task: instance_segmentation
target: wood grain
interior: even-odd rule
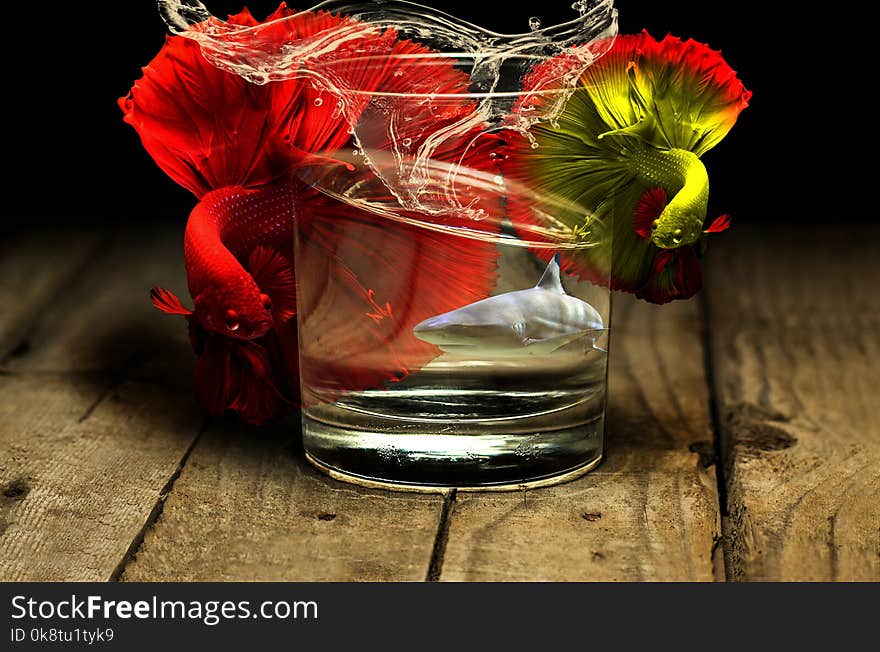
[[[714,371],[723,436],[729,514],[727,555],[729,576],[738,580],[880,580],[880,413],[876,394],[880,381],[880,300],[876,285],[880,270],[880,230],[799,230],[750,232],[741,229],[712,248],[708,295]]]
[[[57,227],[34,231],[18,232],[6,235],[0,241],[0,361],[17,348],[27,345],[27,330],[40,314],[59,294],[62,290],[75,284],[76,278],[88,261],[96,255],[103,238],[101,231]]]
[[[400,581],[423,580],[427,573],[442,505],[442,496],[375,491],[340,483],[318,474],[303,459],[301,450],[297,450],[298,425],[292,422],[269,429],[254,429],[229,423],[215,425],[203,435],[164,505],[164,510],[123,575],[123,581]]]
[[[0,384],[0,580],[107,580],[113,578],[162,500],[163,491],[177,472],[203,421],[190,392],[177,391],[169,377],[158,383],[134,382],[125,378],[140,361],[177,360],[178,352],[167,358],[185,328],[182,322],[164,326],[164,318],[150,309],[147,291],[153,278],[180,284],[183,276],[166,271],[180,255],[179,229],[120,230],[88,263],[81,274],[53,285],[64,290],[51,295],[53,284],[45,280],[31,287],[28,301],[42,308],[18,313],[16,326],[6,331],[14,339],[22,328],[28,330],[28,347],[20,347],[7,359]],[[46,270],[59,263],[56,250],[21,246],[3,263],[20,270]],[[86,251],[88,247],[72,235],[66,245],[71,251]],[[71,270],[71,263],[62,255],[62,268]]]
[[[117,375],[136,366],[156,370],[162,361],[176,366],[183,360],[192,369],[192,354],[187,341],[184,320],[163,315],[153,308],[149,299],[149,288],[154,285],[167,286],[186,298],[185,274],[182,261],[182,227],[144,225],[140,227],[117,228],[109,234],[89,266],[70,283],[66,291],[49,303],[30,327],[27,348],[5,361],[4,368],[9,372],[102,373]],[[32,257],[23,255],[17,265],[53,265],[54,251],[36,252],[36,262],[26,263]]]
[[[0,536],[0,579],[7,581],[94,581],[110,579],[149,518],[165,486],[178,469],[181,458],[197,432],[201,419],[188,401],[153,385],[127,383],[112,391],[92,410],[97,387],[32,376],[2,379],[3,413],[0,419],[0,484],[3,488],[2,529]]]
[[[456,494],[441,532],[443,557],[431,556],[443,507],[442,496],[390,493],[353,487],[323,477],[303,462],[294,423],[259,431],[228,422],[211,424],[186,458],[203,421],[192,397],[192,359],[183,321],[158,314],[148,304],[147,289],[158,283],[186,296],[180,256],[180,228],[119,229],[109,236],[60,230],[44,239],[19,235],[0,246],[0,580],[107,580],[124,571],[124,580],[423,580],[429,573],[443,580],[706,580],[724,579],[708,391],[700,332],[700,303],[691,300],[657,308],[622,296],[615,297],[606,461],[594,472],[568,485],[513,494]],[[751,232],[741,228],[713,243],[708,272],[709,357],[721,427],[728,514],[725,524],[726,577],[735,580],[880,580],[880,427],[876,397],[880,379],[880,297],[876,291],[880,230]]]
[[[441,579],[457,581],[604,580],[714,580],[718,575],[721,561],[714,556],[721,530],[715,475],[712,460],[712,434],[700,336],[698,306],[694,301],[656,307],[621,296],[615,298],[610,377],[606,459],[598,469],[569,484],[517,494],[458,494],[452,507]]]

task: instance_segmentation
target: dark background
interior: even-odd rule
[[[26,222],[155,219],[185,219],[194,201],[159,170],[143,150],[133,129],[123,123],[116,103],[160,48],[166,31],[153,0],[130,0],[99,4],[65,2],[43,8],[40,15],[7,18],[7,36],[2,45],[5,68],[4,116],[7,171],[1,215],[5,223]],[[705,156],[712,180],[710,215],[729,211],[737,221],[760,222],[774,221],[823,222],[860,215],[854,201],[856,164],[848,155],[846,144],[870,146],[872,118],[854,80],[861,61],[840,51],[846,40],[830,36],[838,29],[834,15],[810,15],[793,3],[741,3],[692,0],[617,0],[622,34],[646,28],[659,38],[668,32],[697,39],[721,50],[755,96],[726,141]],[[541,17],[545,25],[575,16],[568,0],[550,0],[532,5],[476,0],[422,0],[496,31],[525,32],[529,13]],[[241,8],[241,2],[207,1],[207,6],[219,17]],[[250,0],[249,6],[260,19],[277,6],[277,1]]]

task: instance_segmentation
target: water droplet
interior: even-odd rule
[[[537,17],[530,17],[528,22],[530,31],[537,31],[541,29],[541,20]]]
[[[406,147],[410,147],[412,144],[412,139],[410,138],[406,138],[401,141],[403,146]]]
[[[314,99],[314,105],[318,107],[322,106],[323,102],[323,99],[320,97],[318,97]]]

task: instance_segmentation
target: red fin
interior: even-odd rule
[[[728,229],[731,224],[731,218],[729,214],[723,214],[714,220],[704,232],[707,233],[719,233]]]
[[[271,338],[264,338],[259,341],[238,340],[213,333],[207,337],[205,347],[196,364],[195,377],[196,392],[202,406],[212,415],[221,416],[228,412],[233,412],[246,422],[258,425],[288,413],[293,405],[279,387],[280,379],[273,361]]]
[[[212,190],[237,185],[252,187],[270,182],[288,173],[292,167],[301,163],[314,164],[322,159],[314,156],[338,150],[349,138],[347,121],[339,114],[335,99],[328,95],[319,103],[320,90],[303,80],[278,81],[263,85],[252,84],[238,75],[221,70],[205,59],[197,42],[181,36],[171,36],[128,94],[118,101],[126,121],[137,130],[145,148],[161,168],[178,183],[200,197]],[[282,6],[269,18],[275,21],[254,30],[251,34],[255,44],[269,52],[352,20],[322,12],[294,12]],[[355,57],[341,55],[371,48],[361,38],[333,53],[350,66]],[[230,16],[230,23],[252,26],[257,24],[248,12]]]
[[[296,252],[300,298],[297,317],[303,337],[300,354],[303,400],[305,406],[330,400],[347,391],[381,387],[385,382],[399,382],[438,355],[437,347],[417,339],[411,329],[424,319],[487,297],[495,282],[497,247],[493,241],[468,238],[385,219],[318,195],[309,198],[308,211],[304,210]],[[447,226],[468,227],[469,220],[446,218]]]
[[[195,316],[191,315],[187,317],[188,325],[188,336],[193,350],[197,356],[201,355],[204,349],[209,333],[199,322]]]
[[[137,130],[145,148],[159,166],[175,181],[199,197],[212,190],[225,186],[268,181],[274,177],[265,153],[267,128],[270,86],[253,86],[238,76],[221,70],[205,60],[197,43],[184,37],[171,36],[157,56],[144,70],[144,77],[135,83],[129,95],[119,101],[125,120]]]
[[[482,209],[485,219],[471,219],[453,211],[415,214],[400,210],[401,221],[378,216],[306,188],[298,200],[297,282],[300,302],[296,312],[302,335],[300,354],[303,400],[305,406],[333,399],[347,391],[376,388],[402,380],[441,353],[437,347],[415,338],[411,329],[424,319],[487,297],[494,286],[498,248],[490,237],[461,237],[464,232],[499,232],[502,194],[494,178],[498,173],[495,150],[501,147],[496,137],[484,135],[485,125],[475,125],[472,130],[444,142],[432,154],[427,186],[418,198],[424,203],[448,207],[449,194],[455,194],[467,207]],[[385,126],[390,112],[398,121],[394,126],[403,161],[392,160],[386,171],[393,180],[410,161],[432,135],[473,115],[475,107],[467,95],[468,77],[455,69],[454,62],[431,53],[423,46],[407,41],[395,41],[396,35],[390,30],[384,33],[388,49],[378,53],[379,43],[369,54],[388,54],[387,59],[361,55],[338,71],[359,90],[382,90],[382,103],[366,105],[371,95],[362,93],[360,144],[374,154],[391,151]],[[358,180],[358,195],[382,206],[399,205],[380,178],[366,175]],[[425,97],[434,94],[448,96],[443,102],[425,105]],[[370,155],[375,165],[383,166],[383,157]],[[437,229],[417,225],[430,220]],[[453,180],[449,165],[458,166]],[[371,120],[381,128],[366,128]],[[325,187],[330,180],[323,178],[318,186]]]
[[[184,307],[180,299],[170,291],[163,288],[155,287],[150,290],[150,298],[155,308],[169,314],[188,316],[192,314],[192,311]]]
[[[679,249],[678,252],[676,276],[677,299],[686,299],[691,297],[701,290],[702,282],[702,265],[697,255],[695,246],[687,246]]]
[[[244,421],[258,425],[280,415],[286,402],[275,384],[274,373],[267,349],[256,342],[245,341],[236,344],[233,370],[238,370],[231,378],[233,393],[227,409],[238,414]]]
[[[656,253],[652,262],[652,268],[647,280],[635,293],[638,298],[657,304],[665,304],[676,298],[677,292],[674,282],[675,274],[675,264],[679,250],[672,250],[664,249]]]
[[[675,257],[675,251],[673,250],[665,249],[658,252],[655,256],[652,266],[651,277],[655,276],[661,273],[664,269]]]
[[[260,245],[252,250],[249,261],[248,269],[261,291],[271,299],[271,311],[276,322],[284,322],[293,318],[296,313],[296,284],[292,264],[287,258],[277,251],[264,246]]]
[[[702,268],[694,246],[685,246],[672,250],[663,250],[656,255],[653,261],[652,269],[647,281],[636,292],[637,297],[652,303],[661,304],[667,303],[673,300],[688,299],[700,290],[702,283]]]
[[[652,230],[652,224],[661,214],[667,204],[667,196],[665,190],[661,187],[655,187],[645,192],[641,197],[635,208],[633,223],[635,232],[641,237],[646,239],[651,237]]]

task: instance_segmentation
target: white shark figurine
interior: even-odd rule
[[[558,254],[551,261],[535,287],[494,296],[424,320],[413,328],[413,333],[421,340],[434,344],[446,353],[482,357],[514,357],[552,354],[578,341],[595,347],[595,341],[605,330],[601,316],[591,305],[565,293],[561,283]]]

